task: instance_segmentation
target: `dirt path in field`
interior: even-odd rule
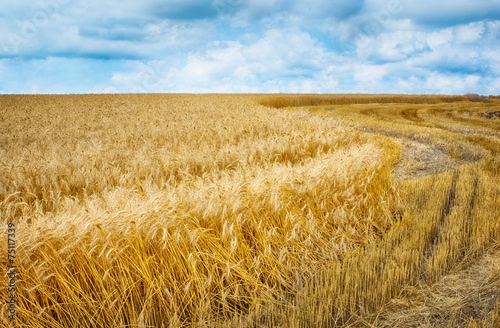
[[[390,138],[399,144],[401,148],[401,154],[392,167],[394,178],[400,181],[405,181],[410,179],[424,177],[430,175],[438,174],[448,170],[457,168],[470,162],[451,157],[448,150],[431,142],[419,141],[409,138],[397,136],[390,133],[384,133],[380,131],[361,129],[363,131],[375,135],[382,135]]]
[[[418,142],[410,139],[392,138],[401,145],[402,155],[393,167],[395,177],[404,181],[409,179],[422,177],[430,175],[438,174],[447,170],[456,168],[466,163],[465,161],[462,161],[452,158],[446,151],[431,143]]]
[[[429,110],[424,107],[393,111],[390,115],[385,108],[373,108],[368,111],[362,109],[358,112],[373,120],[393,121],[395,126],[409,126],[426,128],[429,134],[439,135],[438,139],[445,142],[438,143],[431,138],[411,138],[400,132],[390,131],[383,125],[377,128],[369,128],[361,126],[360,130],[389,137],[400,144],[402,153],[399,159],[394,165],[394,177],[403,181],[414,178],[437,174],[448,170],[457,168],[462,165],[477,161],[483,156],[473,155],[488,149],[488,145],[484,143],[484,138],[489,138],[498,144],[500,140],[500,117],[496,114],[500,111],[482,110],[466,112],[456,112],[453,107],[440,110]],[[456,150],[454,156],[451,155],[451,150],[443,144],[453,145],[461,140],[462,148]],[[445,132],[454,136],[445,138],[437,132]],[[469,145],[463,146],[466,139]]]
[[[417,289],[409,290],[404,297],[393,299],[386,310],[375,321],[374,327],[471,327],[474,319],[486,325],[481,327],[500,327],[500,322],[491,321],[491,314],[500,300],[500,251],[498,247],[472,262],[463,261],[462,263],[468,266],[460,268],[441,278],[437,283],[430,285],[424,285]],[[393,175],[401,180],[405,180],[437,174],[471,162],[451,157],[446,151],[431,143],[420,142],[410,139],[390,137],[401,145],[402,155],[393,167]]]
[[[371,134],[389,137],[401,146],[401,155],[392,167],[394,179],[401,181],[437,174],[470,163],[477,162],[486,156],[498,156],[500,152],[500,112],[497,105],[471,103],[461,107],[455,104],[446,104],[413,106],[395,105],[349,106],[345,109],[340,107],[324,109],[324,113],[352,123],[360,130]],[[405,290],[400,297],[392,300],[385,309],[381,309],[377,317],[361,324],[367,327],[467,327],[471,325],[471,320],[481,320],[485,327],[495,327],[489,316],[500,301],[500,243],[497,248],[476,259],[464,259],[457,268],[441,278],[437,283],[423,285]]]
[[[374,327],[470,327],[474,320],[478,320],[487,327],[500,327],[500,322],[491,319],[491,314],[500,300],[500,251],[498,247],[477,260],[462,260],[463,266],[442,277],[437,283],[407,290],[401,298],[393,299],[387,307],[374,322]],[[478,160],[471,159],[465,154],[460,154],[452,157],[449,151],[435,143],[417,140],[379,131],[369,131],[375,134],[381,134],[389,137],[401,145],[402,154],[393,167],[394,177],[401,181],[437,174]],[[489,149],[480,141],[483,136],[487,136],[498,143],[500,139],[498,128],[500,124],[496,112],[476,113],[468,116],[472,117],[470,123],[465,116],[445,114],[454,124],[439,126],[444,130],[452,132],[459,138],[470,135],[479,136],[477,143],[471,143],[471,147]],[[421,124],[422,120],[417,111],[402,111],[400,116],[408,120],[408,124]],[[485,116],[489,120],[481,122],[472,118]]]

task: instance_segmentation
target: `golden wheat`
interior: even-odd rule
[[[252,95],[72,95],[64,96],[0,96],[1,131],[0,136],[0,209],[2,233],[7,234],[7,222],[17,223],[17,320],[8,321],[3,306],[1,322],[7,326],[16,324],[28,327],[141,327],[254,325],[302,327],[376,323],[377,314],[393,299],[420,284],[434,282],[454,268],[480,256],[499,235],[500,192],[498,170],[500,146],[498,124],[483,115],[499,108],[493,97],[488,103],[472,102],[476,97],[450,96],[348,95],[344,96]],[[402,139],[435,145],[457,163],[455,170],[404,181],[396,177],[394,169],[405,163]],[[5,276],[7,268],[6,257],[2,252],[0,273]],[[298,110],[273,109],[293,104],[306,107]],[[6,284],[0,284],[1,295],[6,295]]]

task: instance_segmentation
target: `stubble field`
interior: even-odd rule
[[[493,327],[500,324],[500,99],[473,96],[336,95],[170,95],[132,95],[0,96],[0,231],[2,235],[0,266],[1,325],[24,327],[327,327],[337,326],[376,327],[464,326]],[[16,320],[8,319],[8,263],[7,248],[8,222],[16,225]]]

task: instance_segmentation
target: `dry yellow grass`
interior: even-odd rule
[[[4,305],[0,321],[4,326],[57,327],[280,326],[286,327],[380,325],[391,319],[391,300],[410,295],[412,289],[437,282],[449,272],[466,266],[500,237],[499,120],[487,116],[499,108],[495,98],[488,98],[489,103],[471,102],[464,96],[432,96],[352,95],[348,96],[250,95],[79,95],[71,96],[0,96],[0,230],[7,235],[7,222],[17,223],[17,322],[8,321]],[[454,170],[422,169],[421,177],[413,180],[405,152],[412,142],[432,145],[448,156]],[[8,263],[2,247],[0,274],[5,277]],[[470,317],[476,325],[487,324],[490,319]],[[303,107],[297,110],[269,108],[294,105]],[[7,287],[3,280],[0,291],[3,298]]]
[[[292,95],[282,94],[267,97],[259,103],[263,105],[278,108],[304,106],[320,106],[337,105],[360,104],[390,103],[417,104],[434,104],[439,103],[464,101],[470,98],[476,100],[484,100],[481,96],[475,95],[458,96],[440,95],[411,95],[385,94],[345,94],[331,95],[309,94],[298,94]]]

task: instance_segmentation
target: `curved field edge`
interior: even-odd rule
[[[356,102],[308,106],[304,101],[300,106],[301,110],[307,109],[317,114],[342,118],[361,130],[389,137],[403,147],[403,154],[393,168],[393,175],[401,189],[405,209],[400,222],[384,236],[381,242],[363,249],[347,262],[335,263],[334,269],[321,274],[319,279],[305,286],[292,307],[261,311],[267,315],[266,327],[275,325],[301,327],[314,326],[419,327],[425,325],[490,327],[499,326],[499,293],[498,261],[483,261],[484,254],[498,254],[498,241],[500,230],[500,189],[499,184],[500,152],[499,125],[495,115],[499,108],[495,97],[490,97],[493,103],[473,103],[466,100],[453,103],[422,101],[424,105],[393,103],[389,97],[379,103],[367,105],[351,105]],[[437,169],[429,170],[428,158],[417,158],[425,169],[420,172],[408,172],[408,161],[417,159],[405,157],[405,148],[411,148],[416,143],[438,147],[448,159]],[[487,300],[470,296],[475,292],[463,293],[461,298],[456,296],[458,290],[469,290],[472,286],[491,291]],[[455,294],[455,299],[447,304],[441,299],[435,300],[436,295]],[[477,277],[473,279],[452,279],[457,276]],[[256,315],[247,322],[256,321],[262,315]],[[443,285],[452,290],[446,294]]]
[[[399,162],[402,145],[388,137],[371,135],[362,131],[374,132],[374,127],[353,117],[353,123],[345,123],[347,118],[312,114],[308,110],[286,111],[256,106],[268,96],[125,95],[109,96],[27,97],[15,99],[16,112],[4,105],[2,115],[10,125],[2,136],[2,218],[18,223],[19,294],[18,323],[28,327],[268,326],[308,327],[376,324],[391,300],[411,293],[411,287],[438,281],[442,276],[480,256],[498,236],[499,194],[496,135],[474,136],[468,142],[477,146],[467,154],[456,146],[457,158],[471,164],[423,178],[397,181],[392,168]],[[38,121],[23,122],[22,113],[38,114]],[[446,140],[447,132],[434,139],[448,152]],[[66,114],[64,109],[71,106],[79,115]]]

